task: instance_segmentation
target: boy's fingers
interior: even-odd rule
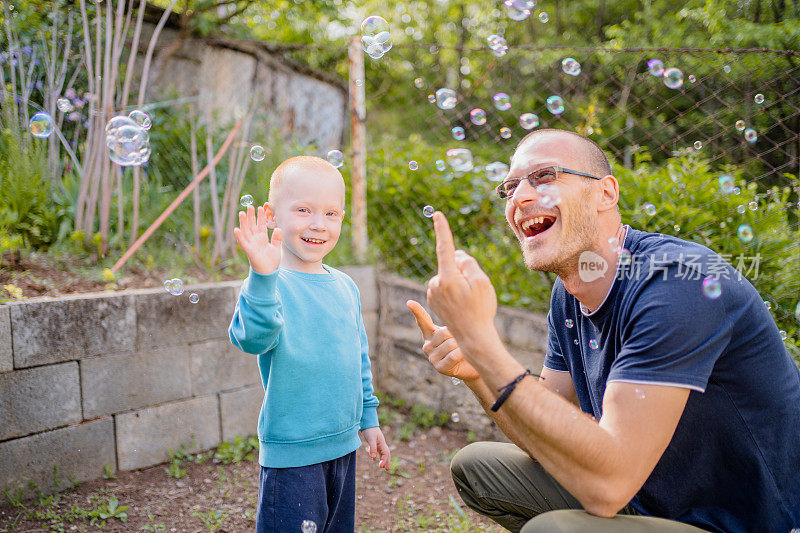
[[[408,300],[406,304],[413,314],[418,326],[422,333],[425,340],[427,340],[432,335],[436,328],[429,313],[419,303],[414,300]]]
[[[271,244],[274,246],[280,247],[282,240],[282,232],[280,228],[277,228],[273,230],[271,238]]]
[[[261,232],[267,231],[266,219],[266,215],[263,206],[258,206],[256,213],[256,222],[257,230]]]
[[[433,214],[435,237],[436,235],[436,250],[438,266],[438,273],[440,276],[444,274],[448,275],[457,272],[454,256],[455,250],[452,234],[447,219],[443,213],[438,211]]]

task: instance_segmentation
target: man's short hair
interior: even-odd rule
[[[598,177],[602,177],[613,174],[608,158],[603,150],[597,143],[582,135],[568,130],[549,128],[544,129],[536,130],[526,135],[517,145],[517,149],[521,146],[529,139],[535,136],[546,134],[568,136],[574,139],[579,139],[581,148],[580,150],[572,150],[572,155],[582,166],[582,168],[574,169],[593,174]]]

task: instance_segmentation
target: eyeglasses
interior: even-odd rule
[[[521,178],[511,178],[504,181],[497,186],[495,190],[498,195],[501,199],[506,199],[512,196],[522,179],[527,179],[530,185],[534,188],[538,186],[550,183],[556,180],[559,173],[567,173],[592,178],[598,180],[603,179],[593,175],[559,166],[549,166],[537,170]]]

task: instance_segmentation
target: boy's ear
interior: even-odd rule
[[[263,207],[264,207],[267,223],[267,227],[270,229],[276,229],[276,224],[273,211],[269,203],[265,203]]]

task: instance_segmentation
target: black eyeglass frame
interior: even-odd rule
[[[530,185],[535,188],[538,185],[533,181],[532,176],[546,170],[553,170],[556,174],[561,173],[565,173],[601,180],[602,178],[583,172],[555,165],[551,166],[545,167],[536,170],[528,174],[522,178],[513,178],[505,180],[499,184],[495,189],[496,194],[502,199],[507,199],[513,196],[514,192],[508,194],[502,191],[503,186],[510,181],[518,180],[517,187],[523,179],[527,179]],[[515,185],[514,191],[517,189]]]

